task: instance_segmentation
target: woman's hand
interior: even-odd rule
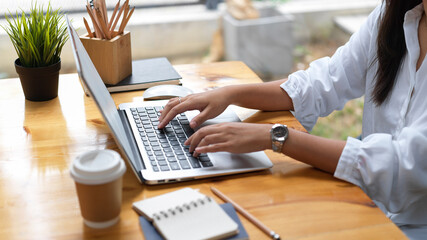
[[[163,128],[177,115],[183,112],[190,110],[198,110],[201,112],[196,116],[194,117],[190,123],[190,127],[197,128],[201,124],[207,120],[215,117],[222,113],[228,106],[231,102],[230,96],[233,95],[226,90],[228,89],[225,87],[201,93],[192,94],[182,98],[175,98],[170,100],[164,108],[160,117],[159,118],[160,122],[158,126],[159,130]]]
[[[190,145],[189,151],[194,152],[194,156],[197,156],[201,153],[227,151],[225,152],[238,153],[245,153],[264,150],[271,148],[270,131],[272,125],[268,124],[255,124],[235,122],[223,123],[207,126],[200,129],[189,138],[185,143],[186,145]]]

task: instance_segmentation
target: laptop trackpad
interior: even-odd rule
[[[269,159],[264,152],[260,151],[258,152],[246,153],[240,154],[236,154],[225,152],[208,153],[208,155],[212,161],[216,170],[221,169],[233,169],[256,168],[265,167],[272,164]]]

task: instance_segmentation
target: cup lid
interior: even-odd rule
[[[96,150],[87,152],[80,155],[75,159],[71,165],[70,170],[71,177],[77,182],[91,185],[107,183],[112,181],[122,176],[126,170],[125,164],[118,153],[112,150]]]

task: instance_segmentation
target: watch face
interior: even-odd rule
[[[280,141],[283,141],[287,135],[288,133],[288,131],[286,127],[282,126],[278,126],[274,128],[273,133],[273,137],[276,139]]]
[[[289,133],[286,125],[276,124],[270,129],[272,144],[272,150],[276,152],[281,152],[282,150],[283,145],[287,138]]]

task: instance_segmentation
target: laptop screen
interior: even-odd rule
[[[132,150],[116,106],[111,96],[86,51],[77,33],[69,21],[68,17],[66,17],[71,44],[74,51],[73,51],[76,62],[77,70],[83,84],[87,89],[97,105],[112,133],[119,147],[129,160],[136,159],[133,155],[134,154]]]

